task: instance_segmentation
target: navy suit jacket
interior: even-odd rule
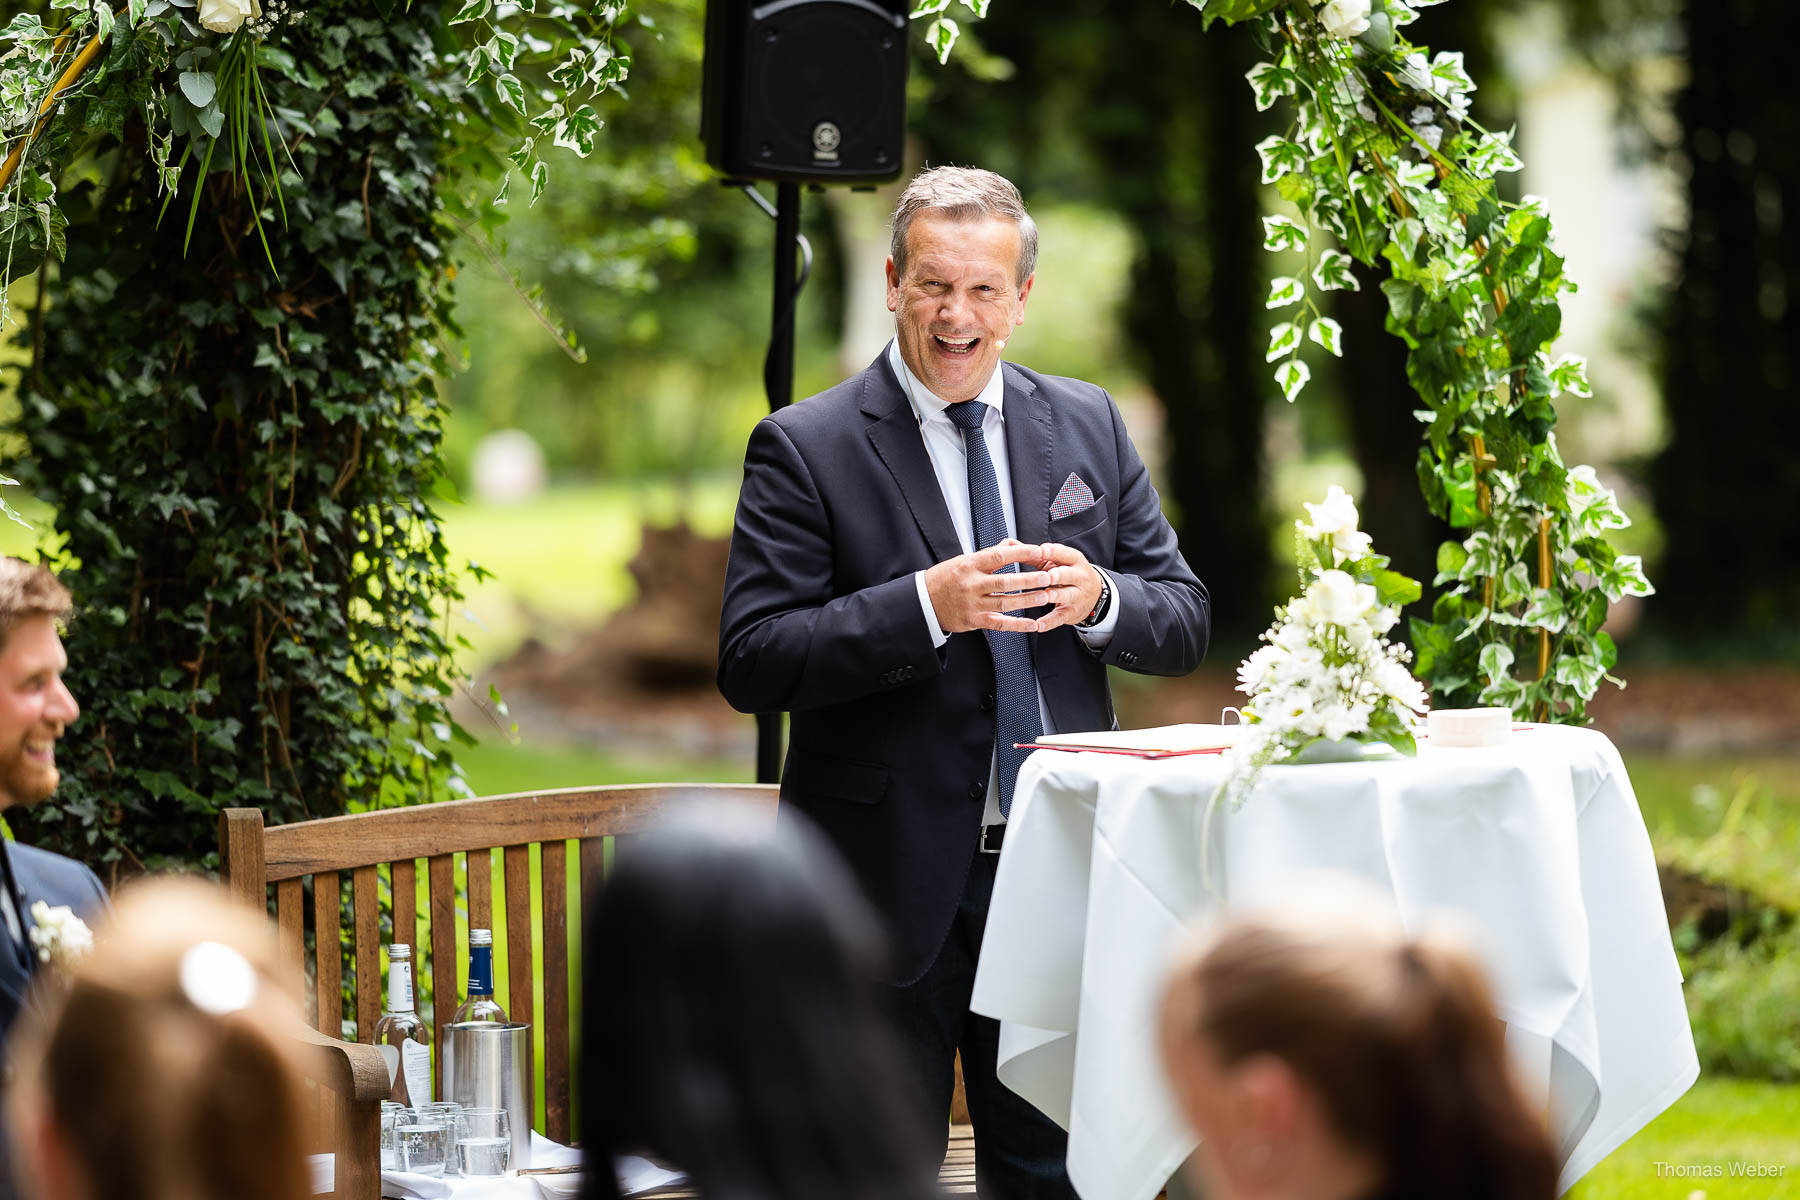
[[[913,580],[914,572],[963,553],[913,412],[883,353],[860,376],[758,422],[749,441],[723,600],[718,682],[725,699],[742,712],[790,712],[790,741],[781,786],[782,810],[805,812],[845,854],[870,899],[891,924],[895,982],[916,980],[933,961],[952,920],[976,848],[996,735],[993,665],[981,632],[954,633],[942,649],[934,648]],[[1100,387],[1003,363],[1006,438],[1019,540],[1075,546],[1116,579],[1121,616],[1104,652],[1091,651],[1069,626],[1032,636],[1036,671],[1055,730],[1070,732],[1115,727],[1105,665],[1164,676],[1188,673],[1201,661],[1210,635],[1208,594],[1184,559],[1114,403]],[[1051,520],[1051,502],[1071,471],[1088,484],[1096,503],[1079,513]]]
[[[91,925],[108,908],[106,894],[95,874],[84,864],[51,852],[9,841],[0,852],[7,853],[18,890],[14,897],[27,938],[32,927],[29,909],[34,902],[43,901],[53,907],[66,905]],[[0,915],[0,1050],[24,1003],[36,960],[28,946],[16,950]]]

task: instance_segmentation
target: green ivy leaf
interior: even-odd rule
[[[1531,603],[1521,617],[1521,624],[1547,630],[1553,634],[1561,632],[1567,623],[1565,599],[1561,591],[1553,589],[1535,589]]]
[[[1418,581],[1398,572],[1386,568],[1373,571],[1372,585],[1376,588],[1379,604],[1388,607],[1403,607],[1419,600],[1423,589]]]
[[[1284,215],[1275,215],[1262,217],[1265,236],[1263,244],[1263,249],[1274,252],[1305,249],[1307,241],[1307,233],[1304,227]]]
[[[1268,348],[1265,357],[1266,362],[1273,362],[1289,355],[1299,347],[1301,340],[1299,326],[1290,322],[1283,322],[1274,326],[1270,331]]]
[[[499,76],[495,81],[496,90],[503,102],[523,116],[526,112],[524,87],[520,80],[510,74]]]
[[[557,125],[554,141],[556,145],[571,149],[581,158],[585,158],[592,152],[596,138],[603,124],[595,111],[590,106],[583,104]]]
[[[949,6],[950,0],[919,0],[909,15],[910,19],[918,19],[944,12]]]
[[[530,205],[534,206],[543,193],[548,180],[548,169],[547,164],[540,160],[533,164],[530,170],[530,179],[532,187]]]
[[[1310,370],[1306,363],[1298,359],[1290,359],[1277,367],[1274,377],[1286,400],[1292,402],[1310,378]]]
[[[450,20],[449,24],[454,25],[486,18],[492,9],[493,0],[468,0]]]
[[[926,41],[936,51],[940,65],[947,62],[949,56],[960,35],[960,27],[956,21],[948,17],[939,17],[927,28]],[[934,3],[938,0],[926,0],[927,3]]]
[[[1340,290],[1359,291],[1362,286],[1352,270],[1353,260],[1350,255],[1335,249],[1328,249],[1321,256],[1312,273],[1313,282],[1322,290]]]
[[[1338,322],[1328,317],[1322,317],[1312,322],[1308,330],[1308,338],[1322,347],[1333,356],[1342,357],[1342,331]]]
[[[1308,161],[1308,154],[1303,146],[1277,135],[1269,135],[1255,146],[1263,165],[1261,180],[1264,184],[1272,184],[1291,172],[1303,171]]]
[[[963,4],[978,19],[984,19],[987,15],[991,0],[963,0]]]
[[[1269,309],[1284,307],[1297,303],[1304,297],[1304,286],[1297,278],[1283,276],[1274,278],[1271,282],[1268,298],[1265,306]]]
[[[1296,93],[1299,77],[1295,72],[1270,62],[1262,62],[1248,72],[1246,78],[1251,85],[1255,94],[1257,111],[1267,111],[1283,96],[1291,96]]]
[[[1478,659],[1480,672],[1490,680],[1498,681],[1507,677],[1514,662],[1514,653],[1511,648],[1500,642],[1491,642],[1483,646]]]

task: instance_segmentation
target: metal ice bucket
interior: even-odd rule
[[[511,1130],[510,1171],[529,1166],[532,1109],[526,1089],[526,1069],[531,1051],[529,1023],[465,1022],[446,1025],[442,1059],[445,1099],[470,1107],[502,1108],[508,1111]]]

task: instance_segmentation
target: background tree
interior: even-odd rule
[[[66,259],[41,289],[26,335],[36,351],[20,385],[19,427],[32,449],[19,468],[29,490],[52,506],[78,613],[71,635],[70,685],[86,711],[60,751],[65,779],[54,801],[12,820],[17,835],[117,870],[208,861],[219,807],[259,804],[275,822],[340,811],[351,801],[440,796],[446,784],[435,762],[455,735],[443,704],[455,681],[443,607],[456,593],[430,496],[438,472],[440,339],[447,331],[446,236],[434,186],[461,92],[435,5],[424,0],[382,22],[348,0],[319,0],[262,72],[296,166],[282,178],[291,232],[262,244],[253,232],[252,199],[227,172],[187,176],[176,206],[205,189],[187,253],[162,204],[140,125],[107,85],[145,87],[121,71],[63,107],[51,136],[110,129],[67,169],[62,192],[73,216]],[[118,29],[109,62],[128,58],[148,31]],[[280,221],[265,189],[262,222]]]
[[[1800,603],[1800,412],[1793,401],[1800,314],[1792,294],[1800,275],[1800,234],[1786,216],[1800,205],[1800,98],[1792,86],[1770,88],[1769,80],[1790,78],[1792,58],[1781,7],[1741,0],[1709,5],[1690,0],[1678,10],[1689,73],[1674,106],[1680,129],[1677,160],[1686,177],[1687,222],[1672,234],[1679,267],[1661,325],[1663,388],[1670,438],[1649,475],[1668,540],[1653,619],[1667,635],[1691,647],[1696,636],[1714,642],[1741,637],[1760,659],[1775,642],[1791,655],[1796,644],[1792,614]]]

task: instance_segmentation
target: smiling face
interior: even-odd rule
[[[68,662],[52,617],[47,614],[26,617],[16,624],[0,649],[0,808],[38,803],[52,795],[60,778],[55,759],[55,743],[79,714],[79,707],[61,679]]]
[[[897,342],[903,359],[914,375],[941,399],[952,404],[976,398],[1000,362],[1003,343],[1024,319],[1026,304],[1035,276],[1016,281],[1022,244],[1017,223],[1003,217],[958,221],[938,210],[924,210],[913,219],[907,231],[905,273],[897,274],[892,257],[887,261],[888,308],[895,313]]]

